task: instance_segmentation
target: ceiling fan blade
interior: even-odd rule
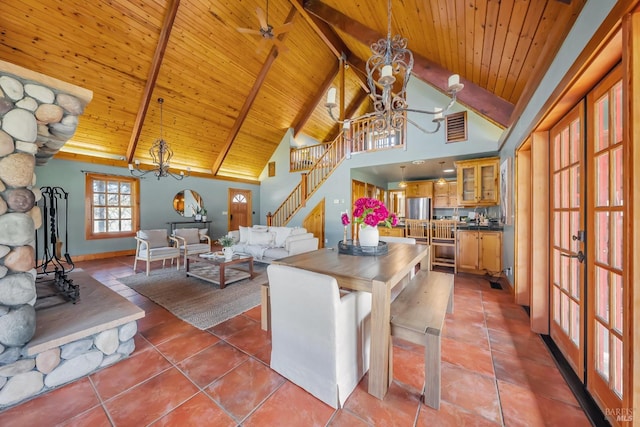
[[[267,31],[269,27],[266,16],[265,12],[259,7],[256,9],[256,13],[260,24],[260,26],[263,30]]]
[[[253,34],[255,35],[262,36],[262,33],[259,31],[254,29],[244,28],[237,28],[237,31],[241,33]]]
[[[261,54],[265,49],[268,43],[268,39],[262,37],[258,44],[256,51],[257,54]]]
[[[273,38],[272,40],[273,42],[278,48],[280,52],[284,53],[288,52],[289,49],[288,48],[282,41],[277,38]]]
[[[291,30],[293,27],[293,22],[288,22],[288,23],[278,26],[279,27],[273,29],[273,34],[276,35],[282,34],[286,32]]]

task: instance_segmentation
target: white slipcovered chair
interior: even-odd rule
[[[135,237],[137,243],[134,264],[134,273],[136,270],[138,260],[146,261],[146,275],[149,276],[150,266],[150,262],[155,261],[162,260],[163,269],[168,258],[173,263],[174,258],[177,262],[177,269],[180,269],[180,252],[177,239],[169,236],[166,229],[153,229],[149,230],[138,230]]]
[[[270,292],[272,345],[271,368],[335,409],[341,407],[369,368],[371,294],[364,292],[350,292],[341,296],[337,281],[333,277],[287,266],[272,264],[267,268]]]
[[[178,245],[180,252],[183,256],[183,265],[186,265],[187,259],[186,261],[187,256],[197,254],[211,252],[211,238],[206,234],[207,230],[205,229],[191,228],[181,228],[174,230],[173,236],[178,240]]]

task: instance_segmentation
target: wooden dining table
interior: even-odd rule
[[[380,399],[384,399],[393,378],[392,359],[392,350],[390,332],[390,318],[391,290],[397,285],[408,282],[411,273],[420,262],[422,269],[427,269],[429,264],[429,246],[398,243],[388,243],[388,253],[383,255],[369,256],[358,256],[339,253],[338,249],[330,247],[282,258],[272,262],[332,276],[336,279],[340,287],[352,290],[370,292],[372,296],[370,357],[368,393]]]

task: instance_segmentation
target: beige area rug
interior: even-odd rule
[[[179,318],[202,330],[209,328],[246,311],[260,304],[260,285],[267,283],[266,264],[254,263],[254,278],[229,283],[221,290],[218,285],[193,277],[187,277],[184,270],[179,271],[168,269],[152,270],[149,277],[142,273],[118,279],[120,282],[130,287],[168,310]],[[232,273],[229,268],[225,270],[225,275]]]

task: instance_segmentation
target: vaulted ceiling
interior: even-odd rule
[[[82,117],[75,136],[56,157],[125,167],[135,159],[150,165],[149,147],[160,135],[160,110],[156,99],[163,98],[163,135],[175,153],[171,164],[174,169],[190,168],[200,176],[232,177],[255,182],[289,127],[320,141],[331,141],[339,130],[323,108],[328,87],[344,87],[346,116],[358,114],[370,109],[364,73],[365,63],[370,54],[369,44],[387,34],[388,0],[172,0],[3,0],[0,4],[0,59],[93,91],[94,96]],[[444,91],[449,74],[458,73],[465,86],[458,99],[463,105],[505,129],[519,116],[587,0],[396,0],[392,2],[392,33],[406,37],[416,60],[412,75]],[[273,43],[253,34],[238,32],[238,28],[260,29],[256,8],[264,9],[268,23],[276,29],[291,21],[291,29],[277,36],[280,41]],[[344,85],[340,73],[340,57],[345,58]]]

